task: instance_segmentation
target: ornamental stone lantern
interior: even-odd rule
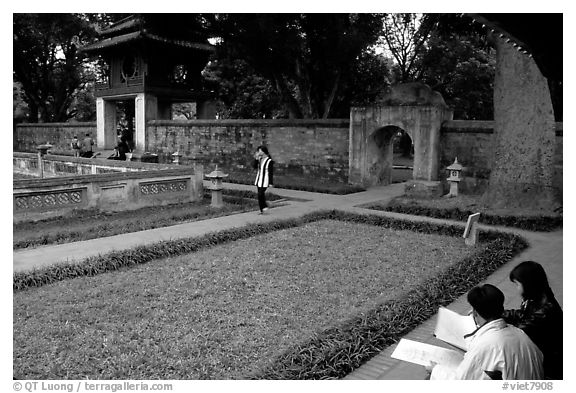
[[[41,158],[47,154],[48,150],[52,148],[54,146],[47,143],[42,145],[38,145],[36,148],[38,151],[38,169],[40,178],[44,178],[44,166],[43,159]]]
[[[229,175],[224,173],[218,169],[217,164],[215,170],[204,176],[211,180],[212,184],[208,188],[212,190],[212,195],[211,206],[217,208],[223,207],[222,195],[223,185],[221,180]]]
[[[458,162],[456,156],[454,163],[447,167],[447,169],[449,172],[449,176],[447,179],[450,183],[450,190],[446,197],[454,197],[458,196],[458,183],[462,180],[461,175],[462,169],[463,171],[463,166]]]
[[[173,164],[176,165],[180,165],[181,163],[182,154],[180,154],[177,150],[176,152],[172,154],[173,160]]]

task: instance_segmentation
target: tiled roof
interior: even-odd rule
[[[104,39],[88,45],[81,48],[81,51],[86,52],[96,52],[103,49],[118,46],[122,44],[139,40],[146,40],[160,42],[182,47],[185,48],[189,48],[206,51],[213,51],[214,47],[207,43],[199,43],[183,40],[178,40],[160,36],[160,35],[150,33],[145,30],[138,31],[125,34]]]

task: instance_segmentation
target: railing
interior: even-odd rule
[[[149,86],[169,88],[174,88],[190,90],[199,90],[187,84],[155,78],[145,75],[141,75],[139,76],[129,77],[123,80],[111,83],[109,79],[101,81],[95,83],[95,90],[99,91],[117,88],[124,88],[140,86]]]
[[[95,83],[95,90],[99,91],[102,90],[107,90],[113,88],[131,87],[138,86],[143,86],[146,79],[144,75],[139,76],[129,77],[122,81],[118,81],[114,83],[111,83],[108,77],[106,80]]]

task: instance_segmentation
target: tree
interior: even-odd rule
[[[487,38],[486,33],[468,19],[459,17],[453,14],[432,15],[437,25],[432,31],[426,45],[426,49],[421,56],[420,64],[421,70],[421,80],[434,90],[440,92],[448,105],[454,109],[454,118],[465,120],[493,120],[493,86],[495,67],[495,50]]]
[[[387,14],[384,19],[382,35],[379,42],[384,43],[395,60],[396,64],[395,70],[395,82],[400,83],[420,80],[422,69],[419,58],[426,49],[425,45],[434,26],[436,21],[435,15],[428,15],[405,13]]]
[[[351,68],[363,51],[376,41],[381,27],[381,16],[372,14],[221,14],[215,18],[214,25],[222,39],[222,45],[230,53],[234,53],[234,57],[243,59],[260,75],[267,79],[287,110],[291,118],[326,118],[330,116],[332,107],[340,89],[347,79]]]
[[[384,55],[376,53],[373,48],[363,52],[354,63],[349,72],[347,80],[343,84],[337,99],[336,99],[332,109],[333,117],[344,118],[350,117],[350,110],[351,106],[363,106],[376,104],[386,93],[390,85],[391,75],[391,60]]]
[[[552,185],[553,173],[553,159],[555,144],[555,122],[548,82],[532,58],[521,53],[500,38],[495,38],[497,50],[497,62],[494,95],[494,152],[488,188],[484,196],[484,201],[487,205],[497,208],[519,207],[537,209],[541,208],[548,209],[553,206],[554,194]]]
[[[94,38],[95,32],[87,17],[74,14],[13,14],[13,29],[14,79],[21,84],[24,92],[24,97],[29,109],[29,122],[56,122],[65,121],[74,116],[75,112],[71,107],[75,94],[87,80],[87,73],[84,67],[84,60],[78,53],[78,47],[88,42]]]
[[[284,118],[289,116],[283,108],[280,98],[272,86],[269,80],[257,74],[244,60],[232,58],[224,55],[210,62],[204,71],[203,76],[207,88],[214,91],[217,98],[224,106],[217,111],[220,118],[244,118],[248,119],[267,118]]]
[[[24,101],[22,89],[19,83],[15,82],[13,85],[13,118],[15,123],[23,122],[27,115],[28,109]]]

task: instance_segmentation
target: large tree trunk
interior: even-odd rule
[[[555,145],[555,122],[547,79],[542,75],[533,59],[518,51],[511,45],[498,38],[496,39],[497,61],[494,88],[494,144],[492,166],[488,188],[484,196],[484,203],[495,208],[507,208],[514,207],[540,209],[552,207],[554,200],[552,184],[553,174],[553,157]]]

